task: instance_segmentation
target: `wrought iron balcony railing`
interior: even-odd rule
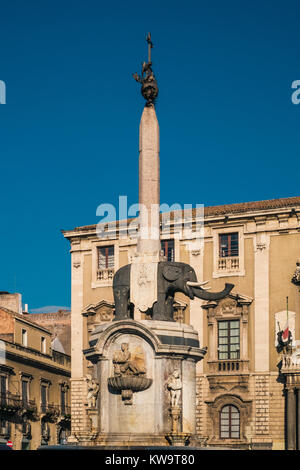
[[[13,393],[6,391],[8,392],[1,393],[0,396],[0,409],[3,411],[14,411],[22,408],[22,400],[19,394],[11,394]]]
[[[35,400],[31,400],[22,398],[19,394],[13,394],[9,391],[0,394],[0,411],[13,412],[22,411],[27,412],[31,412],[36,413],[37,409]]]
[[[60,413],[59,406],[53,404],[47,403],[41,403],[40,408],[41,413],[50,417],[57,417]]]
[[[36,401],[33,399],[26,399],[22,398],[21,400],[22,406],[21,406],[24,411],[29,412],[35,413],[37,412],[37,408]]]
[[[60,416],[63,417],[70,417],[71,415],[71,407],[66,405],[61,405],[59,408],[60,412]]]

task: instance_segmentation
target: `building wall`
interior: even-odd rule
[[[197,365],[197,432],[200,440],[209,441],[217,432],[214,428],[214,418],[216,411],[223,401],[229,403],[231,398],[240,406],[243,423],[244,440],[240,440],[238,445],[254,448],[284,448],[284,407],[283,384],[278,381],[278,366],[279,359],[275,346],[276,324],[275,314],[286,310],[286,297],[289,297],[289,310],[296,314],[295,339],[300,340],[300,295],[297,288],[290,282],[299,253],[300,239],[300,223],[290,208],[281,204],[280,209],[276,209],[271,205],[269,210],[262,205],[258,210],[252,209],[239,214],[232,214],[228,205],[228,213],[222,211],[222,216],[212,215],[205,217],[205,228],[204,251],[193,254],[187,251],[185,240],[176,241],[175,260],[195,264],[199,269],[199,280],[208,280],[212,291],[222,290],[226,281],[235,284],[233,292],[246,300],[250,298],[246,317],[240,317],[241,331],[245,331],[246,359],[243,372],[239,371],[221,373],[214,371],[208,353],[202,364]],[[105,243],[97,239],[94,226],[65,233],[71,243],[73,258],[81,256],[82,262],[82,283],[79,288],[74,284],[74,296],[81,292],[82,310],[91,304],[95,304],[101,300],[113,303],[112,280],[102,284],[95,282],[95,247]],[[236,231],[240,233],[240,269],[234,272],[216,272],[217,242],[219,233],[227,233]],[[202,346],[208,346],[209,353],[215,346],[216,338],[211,342],[209,330],[208,311],[201,308],[202,302],[197,300],[192,305],[184,295],[176,295],[176,299],[187,304],[185,311],[185,321],[197,326]],[[116,269],[130,261],[135,248],[134,241],[118,240],[114,238],[105,244],[115,244]],[[83,344],[88,345],[88,330],[86,320],[72,304],[72,313],[81,326]],[[83,375],[89,372],[78,343],[77,348],[74,341],[74,354],[79,362],[83,363]],[[237,444],[233,441],[223,440],[223,444],[233,447]],[[79,268],[74,267],[74,260],[71,268],[74,276]],[[236,313],[243,308],[236,302]],[[299,200],[296,206],[296,213],[300,208]]]
[[[17,293],[14,293],[0,292],[0,306],[20,314],[22,313],[22,298],[21,294]]]
[[[43,328],[39,328],[35,326],[23,319],[15,318],[15,337],[14,342],[22,345],[22,332],[24,329],[27,333],[27,345],[36,350],[41,352],[41,341],[44,337],[46,344],[45,354],[50,354],[51,342],[51,336],[50,332]]]
[[[0,312],[0,333],[5,328],[11,335],[10,341],[0,341],[0,363],[1,389],[0,412],[0,442],[6,442],[9,438],[13,443],[13,449],[20,450],[25,444],[27,449],[35,449],[43,443],[57,444],[62,429],[69,434],[70,422],[70,357],[50,350],[51,333],[45,329],[38,326],[19,315],[2,308]],[[42,406],[42,400],[41,389],[42,385],[46,387],[47,393],[46,406]],[[22,345],[21,336],[22,328],[27,330],[27,346]],[[42,422],[44,427],[49,428],[49,439],[42,440]],[[28,384],[27,400],[25,403],[22,388],[22,380]],[[45,354],[41,350],[41,336],[46,337],[47,345]],[[61,407],[61,392],[62,386],[65,391],[65,407]],[[2,388],[5,379],[5,390]]]

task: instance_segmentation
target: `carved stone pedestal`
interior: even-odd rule
[[[95,434],[95,438],[98,433],[99,425],[98,420],[99,414],[98,409],[92,408],[87,408],[87,413],[90,419],[91,425],[91,434]]]
[[[191,433],[185,433],[181,432],[181,406],[175,405],[169,409],[171,418],[171,433],[166,434],[166,438],[170,444],[170,445],[175,446],[184,446],[188,445],[191,437]]]
[[[172,423],[172,433],[175,434],[179,432],[180,432],[180,424],[179,420],[181,416],[181,408],[178,406],[174,406],[170,408],[170,412]]]
[[[118,446],[187,445],[195,434],[196,374],[196,363],[204,357],[206,349],[200,349],[197,332],[189,325],[161,321],[143,320],[138,321],[129,319],[99,325],[92,331],[89,339],[90,347],[83,352],[93,366],[92,377],[100,385],[96,409],[86,411],[92,421],[92,428],[99,430],[92,444],[96,446]],[[90,441],[86,443],[81,439],[80,445],[91,445]]]
[[[188,446],[190,442],[191,436],[191,434],[183,433],[170,433],[166,435],[166,437],[171,446],[177,446],[175,447],[184,446]]]

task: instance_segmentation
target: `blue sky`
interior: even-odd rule
[[[159,97],[156,109],[161,131],[161,202],[212,205],[299,195],[299,133],[300,107],[291,103],[292,82],[300,78],[299,43],[299,2],[293,1],[168,1],[113,1],[109,2],[68,0],[34,1],[11,0],[2,3],[0,18],[0,80],[6,81],[7,105],[0,105],[1,205],[1,249],[0,290],[19,291],[31,309],[47,305],[70,305],[70,263],[69,246],[59,230],[98,222],[96,207],[103,202],[117,204],[119,195],[127,195],[130,205],[138,201],[138,127],[143,105],[139,87],[131,75],[147,57],[145,34],[151,31],[154,44],[153,65],[159,86]]]

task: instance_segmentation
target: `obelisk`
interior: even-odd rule
[[[139,253],[157,253],[160,249],[159,216],[160,194],[160,173],[159,150],[159,127],[154,105],[150,106],[145,106],[142,114],[139,131],[139,194],[140,214],[139,218],[140,230],[137,248]]]
[[[134,74],[134,78],[142,84],[141,92],[146,101],[140,122],[139,135],[139,230],[136,254],[133,258],[131,268],[130,299],[134,306],[134,319],[139,320],[142,313],[147,313],[157,299],[157,264],[160,259],[160,223],[159,216],[160,194],[160,173],[159,150],[159,126],[154,105],[158,92],[157,83],[152,70],[151,53],[152,44],[150,32],[146,38],[148,45],[148,63],[143,62],[141,76]]]

